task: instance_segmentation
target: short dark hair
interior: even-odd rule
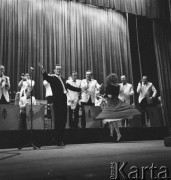
[[[125,75],[121,75],[121,79],[123,77],[127,78],[126,77]]]
[[[60,66],[62,68],[61,64],[57,64],[53,67],[56,68],[56,66]]]
[[[25,75],[29,75],[30,77],[30,74],[28,73],[23,74]]]
[[[4,71],[5,69],[6,68],[2,65],[0,65],[0,66]]]
[[[144,77],[148,79],[147,75],[143,75],[142,78]]]
[[[61,64],[57,64],[54,66],[61,66]]]
[[[86,73],[89,72],[92,74],[92,71],[91,70],[87,70]]]
[[[72,76],[73,73],[76,74],[78,73],[76,71],[72,71],[71,74]]]

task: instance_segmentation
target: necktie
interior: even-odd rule
[[[89,80],[87,80],[87,88],[89,88]]]
[[[143,84],[143,91],[145,95],[146,92],[146,84]]]
[[[63,82],[61,78],[62,77],[57,76],[59,79],[62,85],[63,89],[63,93],[66,94],[67,92]]]

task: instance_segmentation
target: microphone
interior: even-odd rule
[[[32,70],[34,70],[34,68],[32,67],[29,68]]]

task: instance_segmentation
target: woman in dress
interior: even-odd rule
[[[102,108],[102,112],[96,117],[96,120],[103,120],[103,123],[109,123],[110,131],[110,136],[114,137],[113,136],[113,131],[115,128],[115,130],[117,134],[117,141],[119,141],[121,137],[121,134],[119,128],[118,121],[129,117],[132,116],[142,114],[132,105],[130,105],[122,101],[118,98],[120,87],[118,83],[117,84],[118,78],[119,77],[115,74],[113,73],[109,75],[106,80],[106,86],[107,84],[105,91],[106,104],[104,108]]]

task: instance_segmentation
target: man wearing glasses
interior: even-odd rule
[[[10,89],[10,82],[9,77],[8,77],[4,75],[5,71],[5,69],[3,65],[0,65],[0,104],[8,104],[9,102],[9,94],[8,90]]]

